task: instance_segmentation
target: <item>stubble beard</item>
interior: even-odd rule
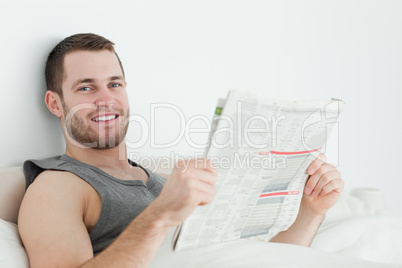
[[[99,123],[98,132],[95,131],[86,120],[90,120],[90,114],[85,121],[85,119],[80,117],[75,113],[71,115],[71,119],[66,121],[66,126],[67,134],[68,138],[72,138],[74,141],[87,148],[98,149],[110,149],[119,146],[124,139],[127,133],[129,124],[129,107],[124,113],[122,109],[118,110],[114,110],[120,115],[115,119],[119,122],[114,122],[109,124]],[[69,115],[71,110],[63,104],[63,111],[65,115]],[[109,134],[114,131],[114,136]]]

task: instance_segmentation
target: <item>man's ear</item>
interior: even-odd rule
[[[45,101],[47,108],[48,106],[49,111],[58,117],[61,118],[63,115],[62,103],[59,95],[56,93],[52,91],[48,90],[46,93],[45,97]]]

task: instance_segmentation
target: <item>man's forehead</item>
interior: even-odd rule
[[[118,75],[123,76],[121,68],[119,62],[115,53],[111,51],[107,50],[93,51],[77,50],[66,54],[64,59],[63,66],[64,71],[63,74],[63,82],[71,82],[77,79],[81,78],[85,78],[100,79]]]

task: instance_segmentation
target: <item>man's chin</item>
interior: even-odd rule
[[[118,144],[107,144],[101,145],[94,147],[93,148],[93,149],[100,150],[104,150],[117,148],[120,144],[120,143]]]
[[[102,150],[105,149],[112,149],[117,147],[123,142],[124,142],[128,127],[128,124],[124,129],[120,129],[120,131],[109,131],[105,133],[103,131],[100,133],[91,129],[86,129],[72,128],[70,132],[67,131],[70,142],[74,145],[81,148],[96,149]]]
[[[104,141],[87,140],[73,139],[74,140],[70,140],[74,146],[79,147],[85,149],[92,149],[103,150],[112,149],[117,147],[125,140],[115,141],[116,140],[106,142]]]

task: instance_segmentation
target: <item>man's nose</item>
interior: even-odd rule
[[[97,98],[95,104],[98,106],[106,105],[107,106],[113,104],[114,104],[115,99],[114,101],[113,95],[109,88],[105,86],[99,89]]]

